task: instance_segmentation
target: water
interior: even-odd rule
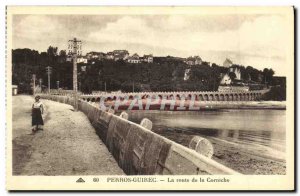
[[[180,112],[168,111],[127,111],[129,114],[129,120],[139,123],[144,118],[150,119],[153,123],[153,131],[183,145],[187,146],[193,136],[198,135],[206,138],[212,141],[224,144],[231,147],[237,148],[242,151],[255,155],[280,160],[285,160],[285,154],[286,128],[285,126],[286,110],[221,110],[219,111],[202,111],[194,112],[184,111]]]

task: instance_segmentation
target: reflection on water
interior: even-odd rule
[[[187,146],[191,138],[195,135],[199,135],[203,137],[225,143],[231,146],[233,146],[254,154],[260,153],[266,156],[275,157],[279,159],[284,159],[285,145],[285,110],[223,110],[219,111],[206,111],[192,112],[184,111],[180,112],[168,111],[128,111],[129,115],[129,120],[139,123],[144,118],[150,119],[153,123],[153,130],[157,133],[177,142]]]

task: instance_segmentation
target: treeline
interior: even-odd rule
[[[283,101],[286,100],[286,77],[273,77],[272,83],[272,87],[271,87],[270,91],[265,94],[262,99],[265,100]]]
[[[50,46],[46,52],[39,53],[38,51],[29,49],[18,49],[12,50],[12,83],[18,85],[18,91],[21,93],[32,93],[32,75],[35,74],[36,76],[36,85],[40,84],[38,83],[41,78],[43,86],[48,86],[48,81],[46,71],[47,66],[52,66],[51,83],[51,87],[56,88],[56,81],[60,81],[60,86],[68,89],[72,89],[72,63],[65,63],[66,55],[65,51],[60,51],[58,54],[58,49]]]
[[[212,69],[209,65],[202,65],[193,67],[191,71],[189,80],[184,81],[184,75],[187,68],[185,63],[177,61],[168,61],[161,63],[153,62],[155,63],[146,63],[134,64],[121,61],[101,60],[103,61],[98,61],[91,65],[90,64],[86,65],[86,71],[81,73],[81,79],[82,84],[81,88],[83,92],[91,92],[91,90],[104,90],[106,84],[106,89],[111,91],[120,90],[128,92],[133,91],[169,91],[192,90],[216,90],[220,79],[219,69],[216,67]]]
[[[200,65],[188,66],[179,58],[167,56],[169,57],[154,57],[154,63],[147,63],[133,64],[122,61],[105,60],[90,62],[87,64],[78,64],[78,82],[79,90],[85,93],[90,93],[93,91],[112,91],[121,90],[126,92],[137,91],[192,91],[196,90],[203,91],[213,91],[217,90],[221,79],[221,74],[228,73],[228,68],[223,67],[215,64],[210,65],[209,63],[205,62]],[[57,88],[57,81],[59,81],[59,87],[65,89],[72,89],[72,74],[73,66],[71,62],[66,62],[66,53],[62,50],[58,53],[58,48],[50,46],[45,53],[29,49],[17,49],[12,51],[12,57],[13,73],[12,78],[13,84],[19,85],[19,92],[24,93],[31,93],[32,78],[32,74],[36,74],[37,86],[40,78],[45,89],[48,84],[47,80],[46,67],[52,66],[51,83],[51,88]],[[258,70],[250,66],[245,67],[241,65],[233,65],[240,68],[242,77],[246,81],[255,83],[272,85],[274,72],[272,69]],[[190,69],[188,80],[184,80],[185,70]]]

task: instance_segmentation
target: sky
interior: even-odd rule
[[[222,65],[225,59],[229,58],[236,64],[241,64],[245,66],[252,66],[258,69],[271,68],[275,71],[275,75],[285,76],[285,68],[287,62],[286,55],[288,37],[287,26],[287,22],[283,15],[274,15],[270,14],[266,15],[232,15],[228,14],[226,15],[14,15],[13,20],[13,49],[20,48],[28,48],[38,50],[39,52],[46,51],[49,46],[56,46],[60,50],[66,50],[68,45],[68,40],[74,37],[82,41],[83,54],[91,51],[108,52],[117,49],[124,49],[128,50],[130,54],[138,53],[139,55],[152,54],[155,56],[165,56],[169,55],[173,56],[184,57],[198,55],[205,61]]]

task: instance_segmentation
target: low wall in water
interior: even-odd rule
[[[239,174],[239,173],[219,163],[196,152],[196,151],[176,143],[149,130],[138,124],[134,123],[114,114],[104,111],[87,102],[79,100],[78,105],[79,110],[86,114],[91,123],[100,137],[125,173],[129,175],[185,175],[218,174]],[[47,99],[67,104],[73,105],[74,99],[66,96],[48,95],[40,94],[41,98]]]

